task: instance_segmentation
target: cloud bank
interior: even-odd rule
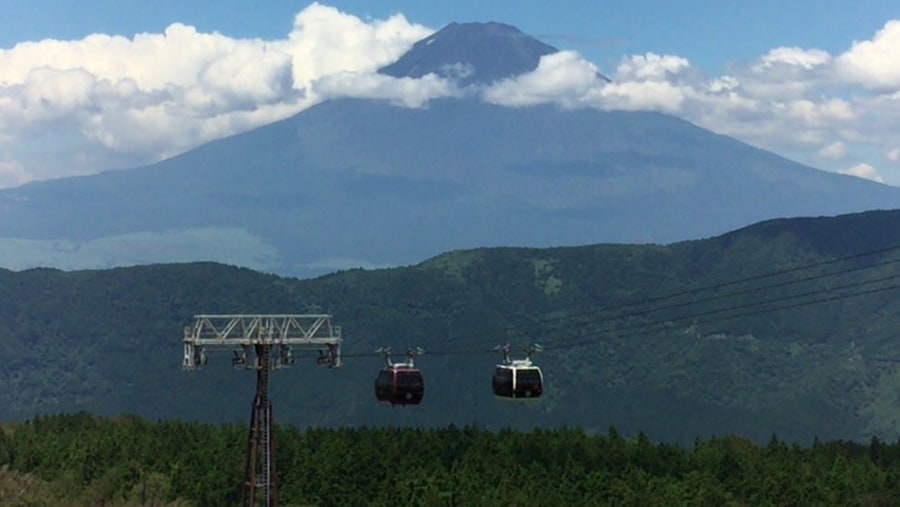
[[[834,55],[816,48],[778,47],[752,61],[734,63],[724,75],[710,76],[697,69],[684,56],[663,54],[623,55],[614,71],[602,70],[572,50],[544,56],[535,71],[483,87],[462,90],[453,81],[432,74],[419,79],[386,77],[375,72],[435,30],[409,21],[401,13],[384,20],[361,19],[316,2],[297,13],[291,32],[279,40],[237,39],[218,33],[201,33],[191,26],[177,23],[158,34],[141,33],[131,37],[97,34],[79,40],[22,42],[0,54],[0,189],[32,181],[148,164],[212,140],[285,118],[321,101],[344,96],[384,99],[403,107],[425,107],[431,98],[476,95],[489,102],[515,108],[550,102],[565,108],[593,108],[601,110],[651,110],[667,113],[812,166],[900,186],[900,58],[900,20],[889,21],[869,39],[849,42],[845,51]]]
[[[152,162],[182,152],[204,142],[280,120],[336,93],[341,75],[368,75],[396,58],[434,30],[409,22],[403,15],[368,22],[316,2],[297,13],[291,34],[280,40],[234,39],[218,33],[200,33],[192,26],[175,23],[159,34],[137,34],[131,38],[99,34],[73,41],[46,40],[22,43],[0,52],[0,187],[13,186],[32,180],[82,174]],[[384,92],[391,84],[382,83],[372,88],[402,103],[415,105],[416,84],[406,83],[395,92]],[[312,84],[324,76],[336,76],[337,84],[322,85],[322,94]],[[423,87],[441,87],[437,83],[425,82]]]
[[[775,48],[753,61],[734,65],[726,76],[706,76],[681,56],[649,54],[624,56],[608,82],[599,75],[599,69],[575,53],[565,52],[545,56],[533,72],[498,83],[483,93],[484,99],[493,103],[515,107],[554,102],[562,107],[590,107],[602,110],[650,110],[672,114],[719,133],[725,134],[812,166],[900,186],[900,123],[895,120],[900,114],[900,21],[889,21],[871,40],[854,42],[848,50],[835,56],[821,50],[790,47]]]

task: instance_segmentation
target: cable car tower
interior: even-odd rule
[[[332,324],[331,315],[323,314],[291,315],[287,314],[265,315],[196,315],[193,326],[185,327],[183,369],[193,371],[208,363],[207,349],[233,349],[232,362],[236,369],[255,370],[257,375],[256,392],[252,406],[245,469],[242,485],[242,507],[277,507],[277,479],[275,465],[272,405],[268,395],[269,375],[271,371],[291,366],[294,362],[292,349],[310,349],[319,351],[318,364],[336,368],[341,366],[340,346],[342,341],[340,327]]]

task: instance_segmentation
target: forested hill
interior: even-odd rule
[[[82,410],[103,414],[134,413],[153,418],[245,422],[253,391],[253,374],[234,371],[225,355],[212,355],[208,368],[191,374],[180,371],[183,329],[196,313],[330,313],[343,328],[345,365],[340,371],[317,368],[313,356],[300,354],[294,369],[279,371],[272,378],[276,420],[301,426],[478,424],[486,428],[570,425],[602,431],[613,425],[625,434],[645,433],[663,441],[690,441],[699,436],[738,434],[764,441],[772,436],[807,443],[818,437],[896,440],[899,410],[894,401],[900,374],[887,358],[900,358],[900,343],[896,341],[900,238],[900,211],[879,211],[841,217],[768,221],[715,238],[665,245],[602,245],[545,249],[496,248],[451,252],[410,267],[380,270],[353,270],[310,280],[289,279],[213,263],[175,264],[74,272],[41,269],[0,274],[0,420],[23,419],[41,413]],[[488,382],[498,356],[490,349],[507,341],[517,350],[537,340],[547,349],[537,359],[544,370],[548,390],[539,405],[515,406],[493,400]],[[376,404],[372,384],[381,362],[371,351],[384,345],[399,350],[421,345],[428,352],[416,362],[426,375],[426,397],[419,408],[393,409]]]
[[[773,438],[759,446],[737,436],[695,440],[690,447],[654,443],[642,434],[627,440],[613,428],[593,436],[572,428],[523,432],[491,432],[477,427],[452,427],[423,430],[390,428],[299,429],[292,427],[275,427],[278,500],[284,506],[402,505],[407,506],[497,506],[568,505],[661,507],[675,505],[765,505],[894,506],[900,492],[900,446],[873,439],[866,443],[816,442],[808,446],[790,446]],[[0,505],[7,507],[170,507],[239,505],[247,430],[244,425],[209,425],[179,422],[151,422],[131,416],[108,420],[82,413],[34,419],[9,431],[0,428]]]

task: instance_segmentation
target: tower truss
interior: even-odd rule
[[[252,404],[245,469],[242,485],[242,507],[274,507],[278,505],[272,406],[268,393],[270,371],[294,365],[293,349],[319,350],[317,363],[334,368],[341,367],[340,347],[342,342],[340,326],[333,325],[329,314],[284,314],[262,315],[238,314],[229,315],[210,314],[194,316],[194,325],[185,327],[183,369],[190,371],[199,369],[208,362],[207,349],[229,349],[233,350],[232,363],[235,368],[257,371],[256,393]]]

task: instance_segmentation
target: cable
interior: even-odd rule
[[[900,358],[896,358],[878,357],[863,356],[863,358],[870,361],[883,362],[896,363],[900,363]]]
[[[668,325],[674,321],[695,320],[700,317],[758,306],[770,305],[774,302],[784,302],[846,289],[853,288],[900,278],[900,274],[861,282],[857,282],[840,286],[803,293],[767,301],[760,301],[707,311],[697,314],[688,314],[673,318],[646,323],[637,326],[634,332],[617,336],[623,338],[647,335],[660,331],[648,329],[655,326]],[[729,315],[705,321],[705,323],[712,323],[790,309],[884,292],[900,288],[900,284],[885,286],[847,294],[839,294],[817,299]],[[544,347],[545,351],[589,345],[599,341],[601,337],[622,331],[622,329],[614,329],[596,332],[591,334],[594,338],[559,344]],[[426,351],[425,355],[438,356],[448,356],[477,355],[497,352],[493,349],[472,349],[470,350],[440,351],[430,353]],[[347,357],[380,357],[373,354],[354,354],[346,355],[342,354],[342,358]]]
[[[592,323],[610,322],[675,308],[683,307],[713,300],[720,300],[736,296],[798,284],[838,276],[845,274],[898,263],[900,259],[894,259],[865,266],[859,266],[832,272],[808,276],[803,278],[740,290],[638,311],[635,311],[594,320]],[[637,306],[649,301],[658,301],[688,294],[694,294],[704,290],[735,285],[746,280],[756,280],[770,277],[787,272],[794,272],[827,264],[833,264],[836,260],[830,260],[809,265],[786,269],[773,273],[751,277],[746,279],[728,282],[657,297],[635,302],[621,304],[577,314],[566,315],[545,320],[544,325],[557,321],[570,321],[586,315],[602,313],[608,311]],[[511,335],[505,334],[502,340],[506,341],[529,335],[533,326],[509,326],[506,330],[514,330],[528,327],[525,331]],[[872,254],[872,253],[850,255],[841,259],[850,259]]]
[[[739,304],[735,306],[704,311],[700,313],[682,315],[674,317],[648,324],[638,324],[616,329],[616,331],[626,330],[634,328],[641,328],[674,321],[695,320],[702,317],[760,306],[769,305],[837,291],[846,289],[862,287],[868,285],[893,280],[900,278],[900,274],[896,274],[871,280],[858,282],[849,283],[844,285],[815,290],[767,300]],[[783,309],[777,307],[772,309],[773,311]],[[790,305],[783,308],[791,308],[796,305]],[[756,314],[752,311],[749,315]],[[555,346],[551,348],[559,348]]]
[[[856,267],[834,272],[808,276],[804,278],[744,289],[723,294],[718,294],[697,299],[670,304],[641,311],[634,311],[597,320],[596,323],[611,322],[628,318],[641,316],[648,313],[654,313],[666,310],[688,306],[711,301],[773,289],[786,287],[794,284],[809,282],[850,273],[874,268],[892,264],[900,263],[900,259],[896,259],[878,263],[868,266]],[[507,339],[523,336],[525,334],[515,334],[511,336],[507,335]],[[574,318],[574,316],[559,317],[560,321]],[[623,307],[637,306],[637,303],[619,305]],[[607,309],[598,309],[597,314]],[[721,285],[734,285],[730,281],[729,283]]]
[[[540,319],[528,325],[514,325],[489,331],[469,334],[462,343],[476,343],[481,337],[503,335],[502,342],[530,335],[530,330],[537,326],[544,326],[558,322],[569,321],[588,316],[649,304],[750,282],[757,281],[834,264],[899,250],[900,244],[887,247],[783,269],[739,279],[666,294],[635,301],[617,304],[577,313]],[[703,299],[673,304],[672,305],[649,310],[654,311],[690,305],[695,303],[781,287],[785,286],[883,266],[900,262],[900,258],[865,266],[859,266],[830,273],[815,275],[791,281],[776,283],[708,297]],[[602,321],[616,320],[646,313],[646,311],[636,311],[629,314],[606,317]]]
[[[806,306],[825,302],[829,302],[894,290],[900,288],[900,284],[895,284],[885,287],[881,287],[844,295],[836,295],[824,298],[796,303],[773,308],[769,308],[730,315],[706,321],[706,323],[713,323],[745,317]],[[599,337],[588,340],[584,340],[568,343],[564,345],[558,345],[549,347],[545,347],[545,350],[554,350],[564,348],[570,348],[592,344],[598,341]],[[651,331],[640,331],[619,336],[619,338],[624,338],[650,334],[660,330],[653,330]],[[645,327],[656,326],[673,322],[671,320],[648,323]],[[596,333],[594,336],[606,335],[615,332],[615,330],[601,332]]]

